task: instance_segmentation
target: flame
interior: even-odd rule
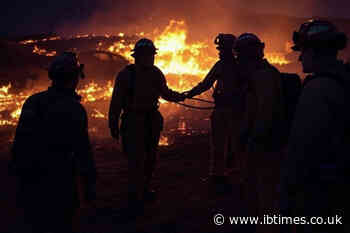
[[[108,81],[106,85],[101,86],[93,81],[88,84],[84,86],[84,88],[78,90],[77,93],[82,96],[82,101],[86,103],[87,102],[95,102],[101,100],[108,100],[111,98],[113,90],[113,86],[112,81]]]
[[[196,75],[205,75],[216,60],[216,57],[207,56],[208,52],[203,50],[207,50],[209,46],[203,42],[198,42],[190,44],[187,41],[187,28],[184,21],[179,21],[171,20],[169,24],[160,35],[153,38],[155,46],[158,48],[158,53],[155,60],[155,65],[159,67],[165,74],[174,74],[181,75],[185,74]],[[125,40],[120,41],[115,43],[107,49],[108,51],[120,54],[127,58],[130,62],[134,61],[131,55],[134,44],[125,42]],[[145,32],[142,32],[138,35],[143,36]]]
[[[168,137],[164,136],[161,136],[159,142],[159,144],[157,145],[162,146],[169,146],[169,144]]]
[[[56,51],[52,51],[50,52],[45,49],[41,49],[37,47],[39,46],[35,45],[33,51],[33,53],[40,54],[38,55],[52,56],[56,56]]]
[[[265,54],[265,58],[272,64],[282,65],[286,65],[290,63],[292,63],[286,59],[284,54],[282,53],[276,52],[272,52],[274,53],[267,53]]]
[[[90,117],[97,118],[107,119],[106,115],[100,112],[99,110],[95,109],[94,108],[94,112],[90,115],[92,116]]]
[[[81,38],[88,38],[89,36],[89,34],[84,34],[80,35],[76,35],[74,38],[78,39]]]
[[[20,93],[16,95],[14,94],[9,93],[9,91],[11,87],[11,82],[10,84],[6,86],[0,87],[0,126],[4,126],[6,125],[13,126],[17,125],[18,120],[20,115],[22,106],[24,102],[33,92],[31,91],[25,94],[24,93]]]
[[[21,44],[25,44],[23,45],[36,43],[39,41],[37,40],[33,40],[29,39],[31,40],[27,40],[19,42]]]
[[[171,20],[163,31],[155,30],[152,35],[142,32],[135,34],[140,37],[147,35],[153,40],[155,45],[158,49],[155,63],[166,75],[168,86],[172,89],[180,92],[188,90],[200,82],[217,60],[217,52],[212,42],[206,41],[189,42],[188,37],[188,31],[186,23],[182,21]],[[18,121],[24,101],[31,95],[42,90],[34,89],[28,90],[23,93],[15,94],[10,93],[11,84],[0,88],[0,126],[8,125],[15,126]],[[112,81],[102,84],[93,81],[78,89],[78,94],[82,96],[82,102],[86,104],[93,111],[89,114],[91,118],[107,119],[107,112],[99,103],[102,101],[109,101],[112,95],[113,89],[113,85]],[[98,41],[96,45],[96,50],[107,51],[121,55],[133,63],[132,50],[134,47],[134,41],[128,38],[125,33],[121,32],[116,37],[109,34],[102,35],[106,38],[118,39],[112,43],[103,41]],[[18,43],[25,45],[34,45],[33,49],[33,53],[45,56],[55,56],[57,51],[48,51],[39,47],[36,43],[63,39],[58,36],[56,37],[50,37],[38,40],[26,40]],[[285,65],[291,63],[286,58],[284,53],[271,52],[266,54],[265,58],[273,64]],[[160,98],[161,108],[168,115],[174,114],[182,109]],[[176,129],[184,133],[187,129],[185,120],[181,118]],[[96,35],[83,34],[70,37],[74,39],[95,37]],[[160,141],[160,145],[164,145],[168,143],[167,137],[162,137]],[[290,43],[286,42],[286,52],[288,53],[287,47],[290,47]]]
[[[50,41],[63,39],[59,36],[53,36],[55,37],[44,38],[40,40],[32,40],[32,39],[21,41],[18,43],[26,45],[27,44],[31,44],[41,42],[43,42]]]
[[[35,93],[42,91],[44,91],[40,89],[36,89],[28,90],[24,93],[14,94],[10,93],[11,84],[4,86],[0,87],[0,126],[16,126],[20,116],[22,107],[24,103],[27,98]],[[85,86],[76,92],[82,96],[82,103],[90,103],[100,101],[105,101],[110,99],[112,95],[113,90],[112,81],[108,81],[105,85],[100,85],[94,82],[89,83]],[[91,115],[92,118],[102,118],[107,119],[107,114],[102,111],[98,109],[94,109]],[[4,115],[3,113],[7,113]]]

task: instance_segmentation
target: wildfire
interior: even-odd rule
[[[200,82],[217,60],[218,55],[214,45],[209,42],[204,41],[190,42],[188,39],[188,30],[184,21],[179,21],[171,20],[168,26],[159,33],[153,33],[153,36],[144,32],[136,33],[138,37],[148,36],[154,41],[155,45],[158,49],[155,63],[166,75],[167,81],[170,88],[181,92],[188,90]],[[107,119],[107,111],[100,102],[105,101],[109,101],[112,95],[113,85],[112,81],[103,84],[92,81],[77,91],[82,97],[82,102],[86,104],[90,111],[89,116],[95,119]],[[0,126],[10,125],[15,126],[18,121],[24,101],[31,95],[42,90],[29,90],[24,93],[12,94],[9,91],[11,84],[0,88]],[[124,56],[128,61],[133,62],[131,55],[135,41],[130,39],[125,33],[121,32],[115,36],[107,34],[101,36],[110,39],[106,41],[99,39],[96,43],[96,49],[102,51],[106,51]],[[58,37],[50,37],[38,40],[29,40],[21,41],[20,44],[33,46],[33,53],[45,56],[56,56],[56,51],[49,51],[38,46],[37,43],[63,39]],[[283,53],[266,53],[265,57],[271,64],[285,65],[290,63]],[[181,107],[176,106],[161,99],[161,111],[166,112],[167,115],[181,111]],[[185,120],[181,119],[176,129],[182,132],[186,132],[187,126]],[[80,34],[67,39],[90,38],[96,37],[96,35]],[[168,138],[162,135],[159,145],[169,145]]]
[[[187,29],[184,21],[179,21],[171,20],[169,24],[160,35],[156,36],[153,38],[155,46],[158,48],[158,53],[155,60],[155,65],[159,67],[165,74],[174,74],[181,75],[185,74],[196,75],[205,75],[216,60],[216,57],[208,56],[208,50],[209,46],[205,42],[200,42],[189,44],[187,41]],[[125,40],[118,41],[108,48],[108,51],[120,54],[127,58],[130,62],[134,60],[131,56],[131,51],[135,44],[127,44]],[[143,36],[143,31],[138,35]]]
[[[17,125],[21,113],[21,109],[26,99],[33,94],[44,90],[29,90],[24,93],[14,94],[9,93],[10,87],[11,89],[11,84],[6,86],[0,87],[0,126],[4,126],[6,125],[13,126]],[[83,103],[89,103],[104,100],[109,100],[112,94],[113,89],[112,82],[110,81],[105,85],[99,85],[96,83],[92,82],[77,91],[82,97]],[[94,109],[90,117],[97,118],[107,118],[105,114],[100,110]]]
[[[164,73],[169,74],[171,73],[180,75],[184,74],[199,75],[205,75],[209,70],[216,60],[216,57],[207,57],[208,51],[204,51],[209,47],[206,43],[202,42],[192,43],[194,44],[188,44],[186,40],[187,38],[187,29],[184,21],[178,21],[172,20],[170,23],[160,35],[154,39],[155,46],[159,49],[158,52],[155,63]]]

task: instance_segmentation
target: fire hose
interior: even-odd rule
[[[212,110],[216,107],[199,107],[195,106],[182,103],[174,103],[185,107],[186,107],[199,110]],[[197,98],[188,98],[191,99],[203,102],[208,103],[214,104],[214,102],[210,101]]]
[[[176,104],[186,107],[194,109],[203,110],[211,110],[215,108],[216,107],[199,107],[186,104],[180,103],[176,103]]]

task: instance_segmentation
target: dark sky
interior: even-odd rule
[[[345,17],[350,18],[350,0],[306,0],[288,0],[284,1],[280,0],[220,0],[216,1],[206,0],[179,0],[175,1],[155,0],[140,1],[132,0],[62,0],[58,1],[38,0],[27,1],[14,0],[10,1],[2,0],[3,11],[0,16],[0,35],[19,35],[37,33],[48,33],[50,32],[69,33],[73,32],[80,33],[88,32],[91,27],[95,29],[101,28],[108,29],[125,25],[139,24],[151,20],[156,21],[158,16],[159,18],[179,16],[180,18],[184,16],[191,20],[199,19],[207,17],[214,18],[219,21],[218,17],[229,14],[234,14],[242,8],[257,12],[266,13],[276,13],[297,16],[309,17],[314,16],[322,16]]]

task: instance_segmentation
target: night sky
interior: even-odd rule
[[[39,0],[27,1],[14,0],[10,1],[2,1],[3,10],[0,16],[1,20],[0,35],[4,36],[11,35],[20,35],[40,33],[61,32],[76,30],[88,31],[89,25],[94,25],[95,28],[100,25],[112,27],[117,27],[124,24],[128,24],[144,22],[148,20],[157,20],[157,17],[161,17],[178,15],[179,17],[198,18],[216,16],[222,14],[229,14],[234,15],[236,10],[243,8],[251,11],[265,13],[276,13],[285,15],[309,17],[314,16],[322,16],[345,17],[350,18],[350,0],[345,0],[329,1],[323,0],[308,0],[310,1],[296,0],[279,1],[271,0],[251,0],[247,1],[239,0],[220,0],[215,2],[208,0],[199,0],[187,1],[183,0],[183,5],[177,1],[171,1],[151,0],[145,1],[127,0],[123,1],[117,0],[65,0],[55,1]]]

